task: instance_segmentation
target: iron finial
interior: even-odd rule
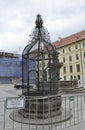
[[[35,22],[36,26],[36,28],[40,29],[41,28],[43,27],[43,21],[40,14],[38,14]]]

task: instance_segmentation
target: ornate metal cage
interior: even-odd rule
[[[40,96],[56,94],[58,93],[59,79],[59,67],[58,69],[59,62],[58,57],[58,53],[55,47],[51,43],[50,37],[48,32],[43,26],[43,21],[40,15],[38,13],[36,20],[36,25],[32,32],[29,43],[24,49],[22,55],[22,83],[23,87],[22,90],[22,94],[28,96]]]

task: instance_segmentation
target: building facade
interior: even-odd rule
[[[22,62],[20,56],[17,54],[4,52],[0,52],[0,84],[15,83],[21,80],[22,72],[22,64],[21,66]]]
[[[60,74],[61,80],[72,80],[76,78],[77,79],[79,83],[85,83],[85,30],[80,32],[79,32],[75,34],[69,36],[61,39],[60,40],[53,43],[56,46],[59,53],[59,61],[62,62],[63,62],[63,66],[60,71]]]
[[[22,55],[13,53],[4,52],[0,52],[0,84],[9,84],[14,83],[14,84],[18,82],[21,82],[22,80]],[[30,76],[30,83],[35,83],[36,81],[35,82],[36,78],[36,75],[33,70],[36,68],[36,63],[34,59],[35,58],[31,58],[29,62]],[[26,72],[24,76],[25,76],[27,72]]]
[[[61,39],[53,43],[56,47],[58,52],[59,52],[59,62],[63,63],[63,65],[61,69],[60,70],[60,74],[61,80],[74,80],[75,78],[77,79],[79,83],[85,83],[85,30],[77,33]],[[0,52],[0,83],[15,83],[21,80],[22,78],[22,59],[19,54],[9,53],[4,52]],[[35,83],[36,75],[36,73],[32,70],[37,69],[37,65],[34,59],[31,59],[29,65],[31,67],[29,67],[31,71],[30,72],[30,84],[31,82]],[[49,70],[50,69],[46,68],[46,77],[48,81],[48,76]],[[40,72],[40,80],[42,77],[42,72]],[[45,61],[44,66],[47,66],[47,62],[46,63]],[[42,69],[42,63],[41,61],[40,66]],[[46,55],[45,56],[46,58]]]

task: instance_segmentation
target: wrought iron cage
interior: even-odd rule
[[[32,32],[31,36],[30,37],[29,43],[24,49],[22,55],[22,84],[23,86],[22,91],[23,95],[30,96],[37,96],[57,94],[58,93],[58,89],[59,83],[58,85],[59,79],[59,70],[58,66],[59,62],[58,57],[58,53],[55,47],[51,43],[50,37],[48,32],[43,26],[43,21],[40,15],[38,13],[35,23],[36,25]]]

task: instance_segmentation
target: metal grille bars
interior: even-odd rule
[[[22,55],[22,75],[23,91],[22,90],[23,95],[35,96],[50,95],[56,94],[58,93],[58,89],[59,71],[58,63],[59,65],[58,56],[58,51],[57,53],[56,49],[51,43],[48,31],[43,27],[43,21],[40,15],[38,13],[35,23],[36,25],[31,35],[31,37],[29,43],[24,49]]]

